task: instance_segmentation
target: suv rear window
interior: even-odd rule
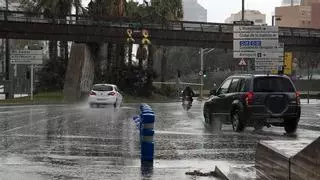
[[[94,91],[113,91],[113,87],[112,86],[104,85],[94,85],[93,88]]]
[[[287,79],[282,77],[258,77],[254,79],[254,92],[293,92],[295,91],[293,86],[291,82]]]

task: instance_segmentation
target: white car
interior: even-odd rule
[[[116,85],[110,84],[95,84],[89,94],[88,102],[91,108],[92,107],[102,105],[112,105],[116,108],[121,106],[120,105],[122,104],[123,97],[120,93]]]

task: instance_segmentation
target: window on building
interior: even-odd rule
[[[261,19],[256,19],[255,22],[258,23],[263,23],[263,20]]]

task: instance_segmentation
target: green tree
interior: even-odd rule
[[[81,0],[20,0],[21,6],[23,8],[27,11],[32,12],[39,13],[43,13],[45,17],[45,18],[49,18],[54,22],[59,19],[59,20],[66,19],[67,15],[71,14],[72,7],[76,9],[76,14],[79,14],[79,10],[84,10],[81,4]],[[50,60],[57,60],[57,41],[53,40],[49,42],[49,54]],[[63,52],[66,52],[68,48],[67,47],[67,43],[65,42],[60,43],[63,44],[61,48],[65,48]]]
[[[173,20],[181,20],[183,17],[183,9],[182,0],[151,0],[151,4],[153,11],[151,12],[154,17],[157,17],[157,21],[162,23],[163,24],[167,24],[168,21]],[[167,47],[162,47],[161,71],[161,80],[162,82],[166,80],[167,67],[168,49]]]

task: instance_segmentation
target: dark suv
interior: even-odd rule
[[[298,94],[290,78],[284,75],[250,75],[235,75],[227,78],[217,90],[211,90],[209,100],[205,102],[203,113],[204,113],[205,123],[208,124],[214,128],[220,130],[222,123],[228,124],[232,124],[233,130],[239,132],[243,131],[246,126],[253,126],[256,130],[261,129],[265,126],[279,126],[283,127],[287,133],[293,133],[296,131],[301,112],[299,92]]]

